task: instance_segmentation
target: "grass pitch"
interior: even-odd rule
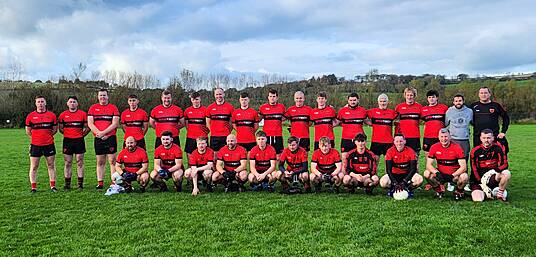
[[[506,204],[496,201],[474,203],[468,200],[455,202],[448,197],[441,200],[433,199],[433,192],[417,191],[414,200],[398,202],[386,197],[384,191],[376,189],[376,196],[369,197],[362,194],[311,194],[287,196],[276,193],[204,193],[194,198],[188,193],[162,193],[156,192],[124,194],[107,197],[95,189],[95,160],[91,135],[87,137],[85,189],[63,192],[63,159],[61,154],[57,155],[58,193],[48,192],[48,177],[43,159],[39,173],[39,193],[33,195],[29,193],[28,170],[28,139],[22,130],[0,130],[0,179],[3,183],[0,189],[1,204],[0,221],[0,254],[13,256],[48,255],[78,256],[117,255],[160,255],[203,256],[207,255],[230,256],[242,255],[265,256],[273,255],[382,256],[536,256],[536,173],[534,153],[536,142],[536,125],[513,125],[508,133],[511,150],[509,157],[510,169],[513,175],[509,191],[510,202]],[[154,131],[150,130],[146,140],[150,149],[154,141]],[[56,135],[56,149],[61,153],[61,135]],[[380,164],[380,174],[384,174],[384,165]],[[421,154],[421,171],[425,165]]]

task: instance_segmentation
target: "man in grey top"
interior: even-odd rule
[[[460,145],[463,149],[466,161],[468,161],[471,149],[469,140],[470,136],[470,126],[473,122],[473,113],[472,109],[467,107],[464,103],[464,96],[460,94],[456,94],[453,99],[453,106],[449,107],[446,113],[445,120],[445,125],[448,129],[451,135],[451,141],[456,143]],[[454,187],[450,182],[448,186],[448,191],[453,191]],[[466,191],[471,191],[468,185],[463,189]]]
[[[449,107],[446,113],[445,122],[445,126],[448,128],[452,138],[452,141],[460,145],[464,151],[465,157],[467,161],[470,151],[470,145],[469,141],[470,135],[470,126],[472,123],[473,111],[464,104],[464,96],[460,94],[456,94],[453,99],[453,106]]]

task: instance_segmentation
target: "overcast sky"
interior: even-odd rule
[[[433,73],[451,76],[459,73],[478,74],[497,74],[511,72],[536,71],[536,1],[384,1],[374,0],[352,1],[326,0],[214,1],[210,0],[154,1],[138,1],[0,0],[0,70],[14,61],[22,63],[26,79],[47,79],[52,75],[69,74],[76,63],[83,62],[88,64],[87,77],[92,70],[138,71],[166,78],[184,68],[203,73],[228,71],[291,74],[301,77],[332,73],[349,78],[376,68],[382,73],[413,74]]]

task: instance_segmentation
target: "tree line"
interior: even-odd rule
[[[238,108],[238,99],[241,92],[248,92],[251,99],[250,105],[255,108],[266,102],[267,93],[270,88],[276,89],[279,93],[281,103],[287,106],[293,105],[293,93],[299,90],[304,91],[307,105],[315,106],[316,93],[325,90],[328,94],[328,102],[336,108],[346,105],[347,95],[352,92],[358,93],[361,99],[360,104],[366,108],[372,108],[377,106],[377,96],[381,93],[386,93],[390,99],[390,108],[403,101],[403,91],[408,85],[418,90],[417,101],[426,106],[426,91],[434,89],[440,92],[440,101],[450,106],[452,97],[457,94],[465,95],[467,104],[478,100],[477,90],[482,86],[487,86],[492,90],[495,101],[502,103],[509,113],[513,122],[531,122],[536,120],[536,80],[517,81],[514,79],[504,82],[496,80],[476,81],[465,80],[456,84],[444,84],[439,76],[429,76],[414,78],[409,81],[399,81],[395,83],[388,83],[381,79],[357,82],[353,80],[349,81],[330,75],[300,81],[271,83],[261,87],[257,86],[252,86],[239,90],[235,88],[225,88],[226,97],[231,104]],[[43,95],[47,100],[48,109],[58,114],[67,108],[65,104],[68,96],[77,95],[82,110],[87,110],[90,105],[97,102],[96,93],[99,88],[109,88],[110,102],[116,104],[120,110],[128,109],[127,98],[129,94],[136,94],[140,100],[140,107],[149,112],[155,106],[161,103],[160,96],[163,88],[169,89],[173,92],[174,103],[184,109],[190,105],[188,94],[196,90],[200,92],[203,98],[203,104],[207,105],[213,101],[212,90],[204,89],[198,90],[197,81],[185,81],[182,77],[169,81],[165,88],[139,87],[134,84],[114,85],[101,80],[97,81],[61,81],[57,83],[44,83],[0,81],[0,127],[23,127],[26,115],[35,109],[34,102],[35,95]]]

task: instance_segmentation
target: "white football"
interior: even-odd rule
[[[499,187],[495,187],[492,191],[492,195],[494,199],[495,198],[497,197],[497,192],[498,194]],[[505,198],[506,197],[507,199],[508,194],[506,188],[503,194]]]
[[[393,198],[396,200],[406,200],[408,197],[408,192],[405,190],[401,190],[403,191],[398,191],[393,193]]]

